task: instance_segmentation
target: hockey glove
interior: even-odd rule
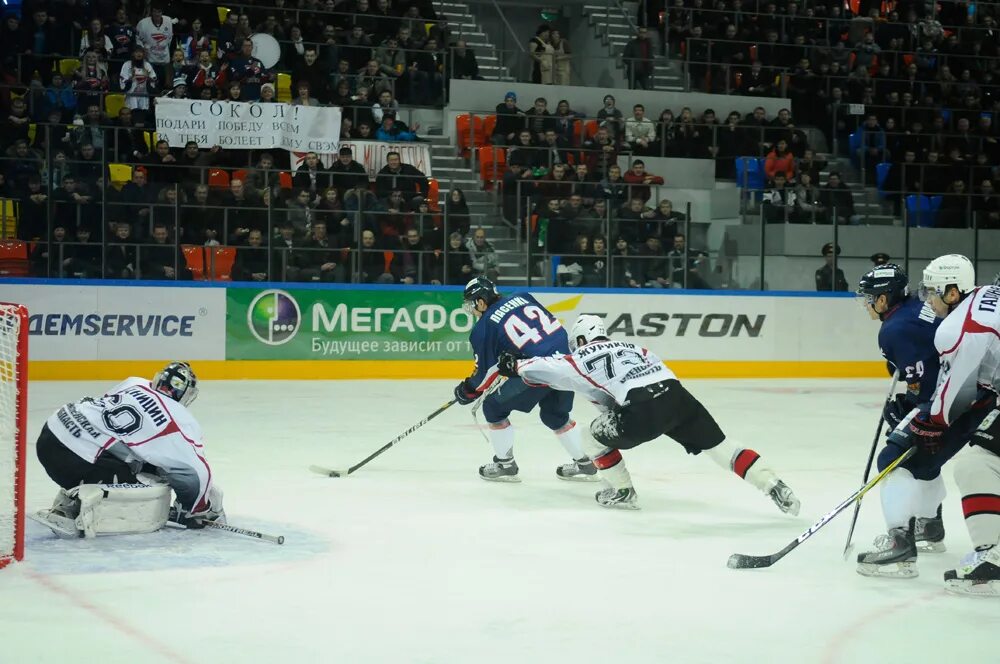
[[[185,526],[190,529],[204,529],[203,521],[217,521],[221,523],[226,523],[226,517],[223,506],[223,495],[221,489],[214,486],[209,489],[207,507],[198,511],[185,511],[178,502],[170,511],[170,520]]]
[[[478,398],[479,394],[468,386],[465,379],[454,388],[454,397],[457,402],[462,405],[468,405]]]
[[[944,441],[943,439],[946,428],[931,421],[927,413],[920,413],[913,418],[909,423],[908,428],[913,444],[920,448],[921,451],[931,454],[937,453],[940,449]]]
[[[897,394],[894,399],[886,402],[883,411],[883,420],[894,430],[900,423],[912,410],[915,406],[907,394]]]
[[[501,375],[507,377],[515,377],[518,375],[517,364],[517,358],[511,353],[505,351],[500,353],[497,364],[498,372]]]

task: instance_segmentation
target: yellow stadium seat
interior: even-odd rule
[[[111,163],[109,165],[110,180],[112,185],[116,189],[120,190],[123,185],[132,180],[132,168],[129,164]]]
[[[216,39],[210,39],[210,55],[213,60],[216,58],[218,43]]]
[[[81,65],[81,60],[74,58],[66,58],[58,60],[58,70],[64,78],[72,78],[75,72]]]
[[[291,87],[291,78],[289,74],[283,73],[279,73],[277,76],[277,82],[276,97],[278,102],[288,103],[292,100]]]
[[[0,199],[0,238],[5,239],[12,239],[16,238],[17,222],[14,199]]]
[[[30,123],[28,129],[28,139],[29,145],[34,145],[36,140],[37,132],[37,123]]]
[[[230,8],[219,6],[217,8],[218,17],[220,26],[225,23],[227,16],[232,11]]]
[[[105,97],[105,112],[108,119],[116,119],[120,111],[125,105],[125,94],[107,94]]]

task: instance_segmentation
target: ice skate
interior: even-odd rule
[[[916,566],[917,552],[914,535],[914,525],[915,519],[911,518],[908,527],[901,527],[890,529],[888,533],[877,537],[874,544],[875,550],[862,553],[858,555],[857,572],[863,576],[893,578],[913,578],[918,576],[918,571]]]
[[[966,556],[961,562],[957,569],[949,570],[944,573],[945,589],[953,593],[967,595],[1000,597],[1000,546],[993,546],[988,548],[976,551]]]
[[[780,480],[775,479],[775,483],[767,492],[767,494],[782,512],[789,514],[793,516],[797,516],[800,510],[800,501],[786,484]]]
[[[564,480],[573,481],[597,481],[599,478],[597,473],[597,469],[591,460],[585,458],[561,465],[557,467],[556,472],[557,477]]]
[[[630,509],[635,510],[639,509],[637,502],[637,495],[633,487],[628,487],[617,489],[609,487],[595,494],[595,501],[602,506],[607,508]]]
[[[939,505],[936,517],[928,518],[916,518],[915,529],[915,538],[918,551],[922,553],[941,553],[946,551],[946,547],[944,543],[945,531],[941,514],[941,506]]]
[[[513,458],[507,459],[500,459],[494,455],[493,462],[484,465],[479,468],[479,473],[482,479],[489,481],[506,482],[520,482],[518,475],[518,467]]]

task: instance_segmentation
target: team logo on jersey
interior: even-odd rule
[[[257,340],[268,345],[279,345],[289,342],[296,334],[301,324],[301,314],[299,306],[295,299],[285,291],[279,290],[269,290],[259,293],[250,303],[247,314],[247,323],[250,331]]]

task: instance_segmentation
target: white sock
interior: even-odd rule
[[[593,462],[602,481],[614,489],[632,488],[631,478],[620,452],[604,445],[595,440],[588,429],[581,437],[583,451]]]
[[[513,458],[514,428],[508,419],[501,422],[489,424],[489,437],[494,449],[496,458],[507,460]]]
[[[560,443],[571,457],[573,460],[580,460],[587,457],[583,450],[580,428],[572,419],[565,426],[554,432]]]
[[[935,518],[937,514],[937,508],[943,501],[947,494],[946,488],[944,483],[943,476],[939,474],[939,476],[933,480],[927,481],[916,480],[918,486],[916,498],[914,515],[923,518]]]
[[[771,490],[778,479],[773,470],[766,466],[756,451],[738,446],[731,439],[727,439],[718,445],[706,451],[707,455],[719,466],[725,470],[733,472],[738,476],[765,493]]]
[[[920,484],[926,484],[915,479],[909,470],[898,467],[881,481],[880,498],[887,529],[906,527],[910,519],[915,513],[918,495],[921,490]],[[935,512],[938,501],[935,504]]]

